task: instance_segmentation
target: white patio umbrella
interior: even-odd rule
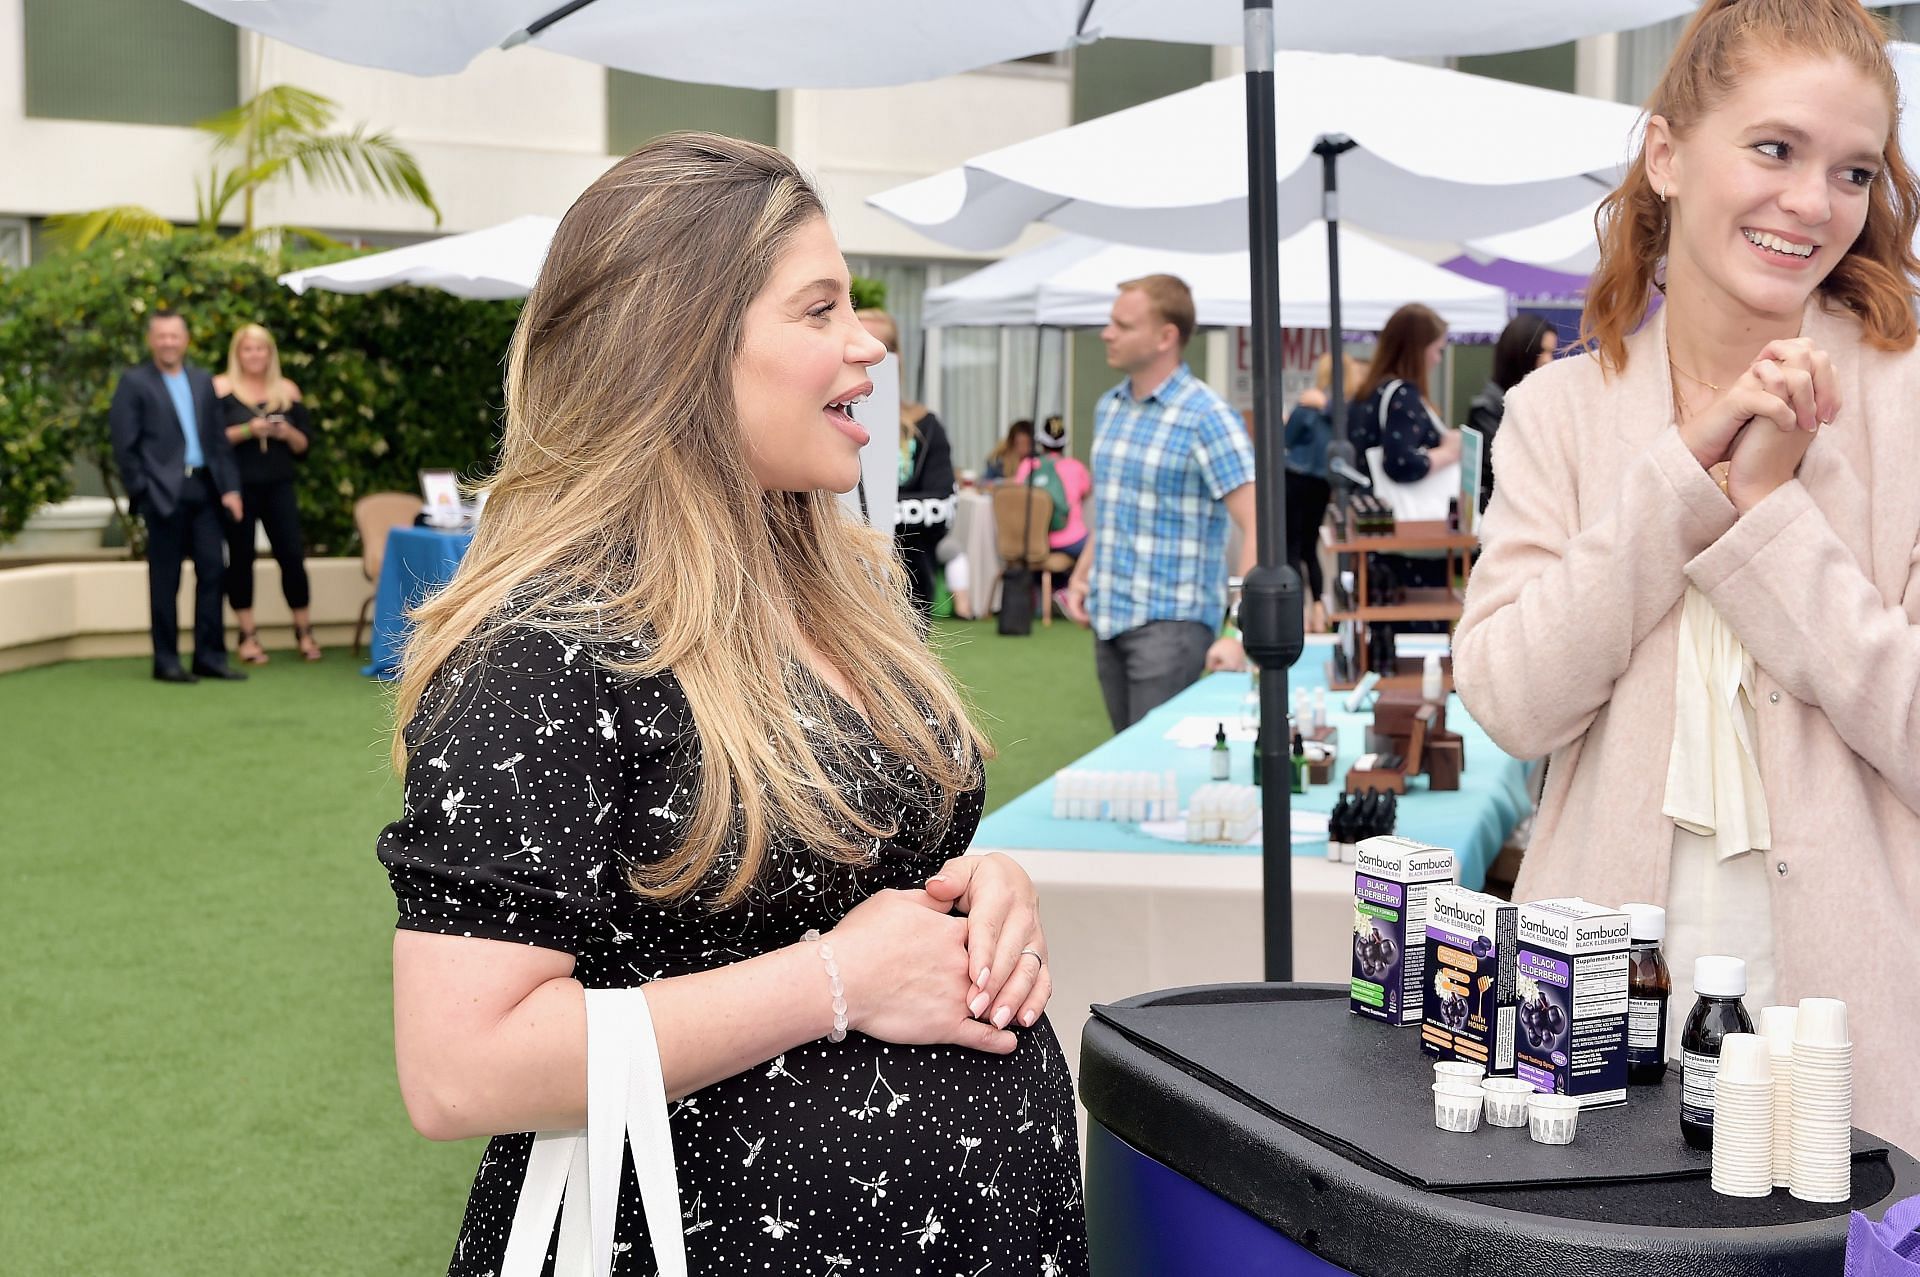
[[[672,79],[756,88],[867,87],[911,83],[1111,37],[1230,46],[1241,45],[1243,0],[807,0],[702,0],[698,3],[622,0],[462,0],[189,0],[204,11],[267,36],[342,61],[427,76],[457,73],[483,51],[523,43],[613,67]],[[1689,13],[1695,0],[1608,0],[1604,3],[1543,5],[1537,0],[1475,0],[1470,6],[1421,0],[1377,0],[1345,5],[1280,0],[1274,25],[1275,43],[1283,48],[1408,56],[1481,54],[1553,45],[1588,35],[1643,26]]]
[[[1372,231],[1421,239],[1459,241],[1531,225],[1591,203],[1616,181],[1630,155],[1640,112],[1631,106],[1390,59],[1331,54],[1279,53],[1275,63],[1279,228],[1286,237],[1321,214],[1322,170],[1313,149],[1321,137],[1345,136],[1357,144],[1339,159],[1340,219]],[[1249,230],[1244,86],[1230,77],[974,157],[962,166],[871,196],[869,202],[939,241],[976,252],[1004,245],[1034,221],[1107,241],[1206,251],[1244,248]],[[1162,157],[1143,171],[1140,156]]]
[[[926,293],[922,320],[928,327],[1024,325],[1095,328],[1105,323],[1120,282],[1160,271],[1180,277],[1193,291],[1198,323],[1203,326],[1246,326],[1251,322],[1250,269],[1247,253],[1200,254],[1108,244],[1076,236],[1062,236]],[[1509,318],[1507,295],[1497,287],[1470,279],[1352,231],[1341,232],[1343,324],[1352,330],[1377,331],[1394,309],[1410,300],[1433,306],[1455,333],[1497,334]],[[1323,328],[1331,321],[1324,223],[1312,223],[1281,244],[1281,321],[1286,327]]]
[[[367,293],[402,284],[434,287],[471,300],[495,300],[525,296],[533,287],[559,219],[529,214],[483,230],[446,236],[414,245],[280,275],[279,282],[300,294],[311,288],[347,293]]]
[[[1201,324],[1246,327],[1252,320],[1249,254],[1178,254],[1126,246],[1111,246],[1050,277],[1039,287],[1039,322],[1060,326],[1104,325],[1120,282],[1159,270],[1179,276],[1193,288]],[[1508,297],[1500,288],[1474,281],[1357,233],[1342,230],[1340,241],[1342,323],[1351,330],[1378,331],[1397,307],[1414,300],[1433,307],[1456,333],[1497,334],[1509,319]],[[1326,328],[1332,320],[1325,223],[1314,222],[1280,244],[1281,320],[1284,327]]]
[[[1598,259],[1598,243],[1595,227],[1598,200],[1591,204],[1538,224],[1465,241],[1469,252],[1484,260],[1504,259],[1555,270],[1576,273],[1590,272]]]

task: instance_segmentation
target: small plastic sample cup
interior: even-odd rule
[[[1435,1123],[1440,1129],[1460,1133],[1472,1133],[1478,1129],[1482,1115],[1485,1092],[1479,1085],[1462,1083],[1457,1081],[1441,1081],[1432,1085],[1435,1108]]]
[[[1577,1097],[1554,1094],[1537,1093],[1528,1100],[1529,1129],[1531,1138],[1538,1143],[1559,1145],[1570,1144],[1574,1139],[1582,1101]]]
[[[1771,1051],[1776,1055],[1790,1053],[1796,1031],[1798,1010],[1796,1006],[1769,1006],[1761,1009],[1758,1022],[1758,1033],[1769,1039]]]
[[[1465,1061],[1443,1061],[1434,1063],[1433,1068],[1436,1082],[1455,1081],[1477,1083],[1485,1077],[1486,1070],[1484,1065]]]
[[[1730,1033],[1723,1037],[1718,1078],[1736,1083],[1771,1084],[1772,1078],[1770,1039],[1758,1034]]]
[[[1817,1046],[1850,1046],[1847,1022],[1847,1007],[1844,1001],[1827,998],[1807,998],[1801,1000],[1798,1006],[1795,1041]]]
[[[1531,1084],[1516,1078],[1486,1078],[1482,1084],[1485,1095],[1485,1118],[1490,1125],[1503,1128],[1522,1128],[1528,1125],[1529,1098],[1535,1093]]]

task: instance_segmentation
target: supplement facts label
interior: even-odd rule
[[[1711,1125],[1713,1121],[1715,1089],[1719,1060],[1718,1055],[1707,1055],[1690,1051],[1683,1051],[1683,1118],[1696,1124]]]
[[[1664,1005],[1661,999],[1630,998],[1628,1004],[1628,1046],[1634,1052],[1646,1052],[1648,1060],[1657,1060],[1664,1024]]]

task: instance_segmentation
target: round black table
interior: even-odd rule
[[[1346,986],[1245,984],[1196,987],[1142,995],[1095,1011],[1083,1034],[1079,1090],[1088,1113],[1087,1208],[1096,1277],[1178,1277],[1232,1273],[1576,1277],[1607,1273],[1685,1277],[1839,1277],[1850,1210],[1877,1218],[1894,1202],[1920,1193],[1920,1165],[1906,1153],[1856,1131],[1852,1200],[1831,1206],[1798,1202],[1783,1188],[1760,1200],[1713,1194],[1705,1156],[1685,1149],[1676,1125],[1677,1066],[1664,1087],[1637,1088],[1628,1106],[1584,1112],[1575,1144],[1559,1150],[1532,1144],[1526,1131],[1484,1127],[1470,1136],[1439,1132],[1431,1126],[1430,1060],[1419,1051],[1417,1029],[1386,1027],[1345,1014]]]

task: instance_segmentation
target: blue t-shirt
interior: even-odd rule
[[[190,383],[183,370],[171,373],[162,372],[162,376],[179,420],[185,439],[185,464],[196,469],[205,465],[205,458],[198,435],[197,422]]]

